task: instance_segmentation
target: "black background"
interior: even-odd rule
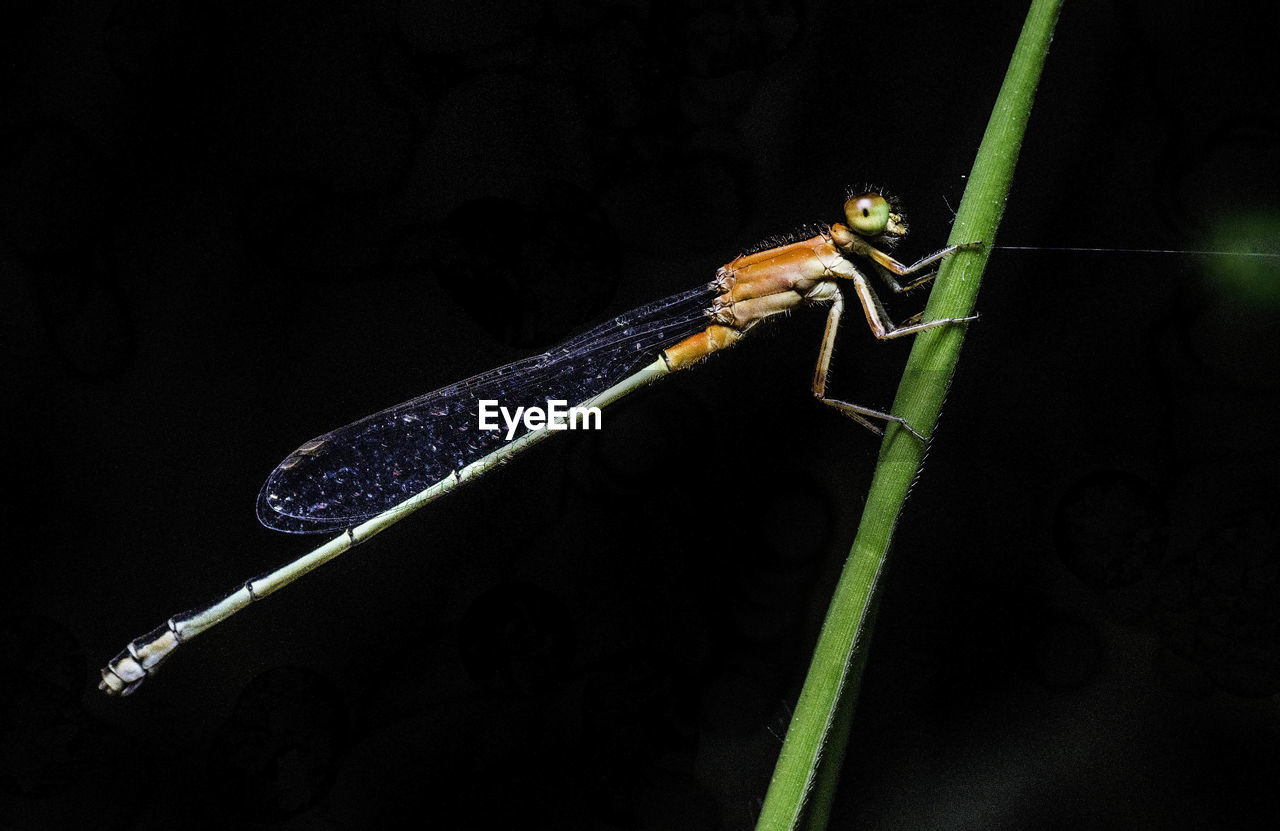
[[[606,411],[604,432],[556,439],[191,644],[129,700],[96,692],[97,669],[133,636],[306,549],[312,541],[263,531],[252,504],[268,471],[304,439],[443,384],[538,351],[600,320],[708,279],[718,265],[764,237],[835,219],[846,186],[881,185],[903,200],[914,232],[899,250],[908,260],[941,246],[1020,26],[1024,4],[818,3],[9,3],[3,14],[3,289],[7,446],[2,825],[17,828],[359,827],[740,829],[752,827],[831,590],[853,535],[879,443],[808,395],[823,314],[802,310],[725,355]],[[1253,264],[1257,284],[1201,257],[1001,252],[993,257],[942,425],[899,528],[832,828],[1269,828],[1280,811],[1278,600],[1276,267]],[[1183,248],[1275,245],[1280,158],[1273,3],[1068,2],[1036,104],[1000,240],[1003,244]],[[863,404],[887,406],[907,344],[878,345],[850,313],[836,357],[833,392]],[[1262,242],[1221,236],[1220,228],[1259,228]],[[899,319],[921,307],[922,293],[893,304]]]

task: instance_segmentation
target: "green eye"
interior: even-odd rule
[[[890,220],[890,207],[888,201],[879,194],[869,193],[850,198],[844,205],[845,215],[849,225],[854,231],[863,236],[877,236],[883,234],[887,228]]]

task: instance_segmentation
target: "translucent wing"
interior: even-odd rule
[[[507,431],[481,431],[478,426],[478,400],[491,398],[513,412],[516,407],[541,406],[551,399],[580,404],[655,360],[661,351],[705,327],[715,291],[706,286],[637,308],[543,353],[489,371],[395,406],[309,441],[288,456],[268,478],[258,498],[257,513],[264,526],[289,533],[319,533],[349,527],[380,514],[505,444]]]

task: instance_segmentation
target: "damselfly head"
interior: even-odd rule
[[[844,204],[844,211],[848,227],[861,236],[866,237],[902,237],[908,232],[900,214],[893,211],[890,202],[879,193],[869,192],[850,197]]]

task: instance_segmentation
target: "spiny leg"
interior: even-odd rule
[[[923,443],[926,439],[903,418],[895,415],[826,397],[825,388],[840,319],[844,308],[844,299],[835,283],[829,283],[833,296],[813,381],[813,393],[820,402],[834,408],[878,435],[883,435],[883,430],[867,419],[872,418],[899,424]]]
[[[877,273],[895,293],[902,293],[913,289],[935,278],[937,273],[936,269],[914,279],[904,285],[898,283],[894,276],[905,277],[934,264],[957,251],[981,246],[981,241],[977,241],[948,246],[922,258],[909,266],[903,264],[884,252],[867,245],[866,255],[877,265]]]
[[[960,318],[948,318],[919,322],[919,313],[901,325],[894,324],[889,318],[885,309],[864,275],[857,271],[850,278],[864,310],[870,328],[877,339],[883,340],[901,337],[947,324],[968,322],[977,319],[977,315]]]

